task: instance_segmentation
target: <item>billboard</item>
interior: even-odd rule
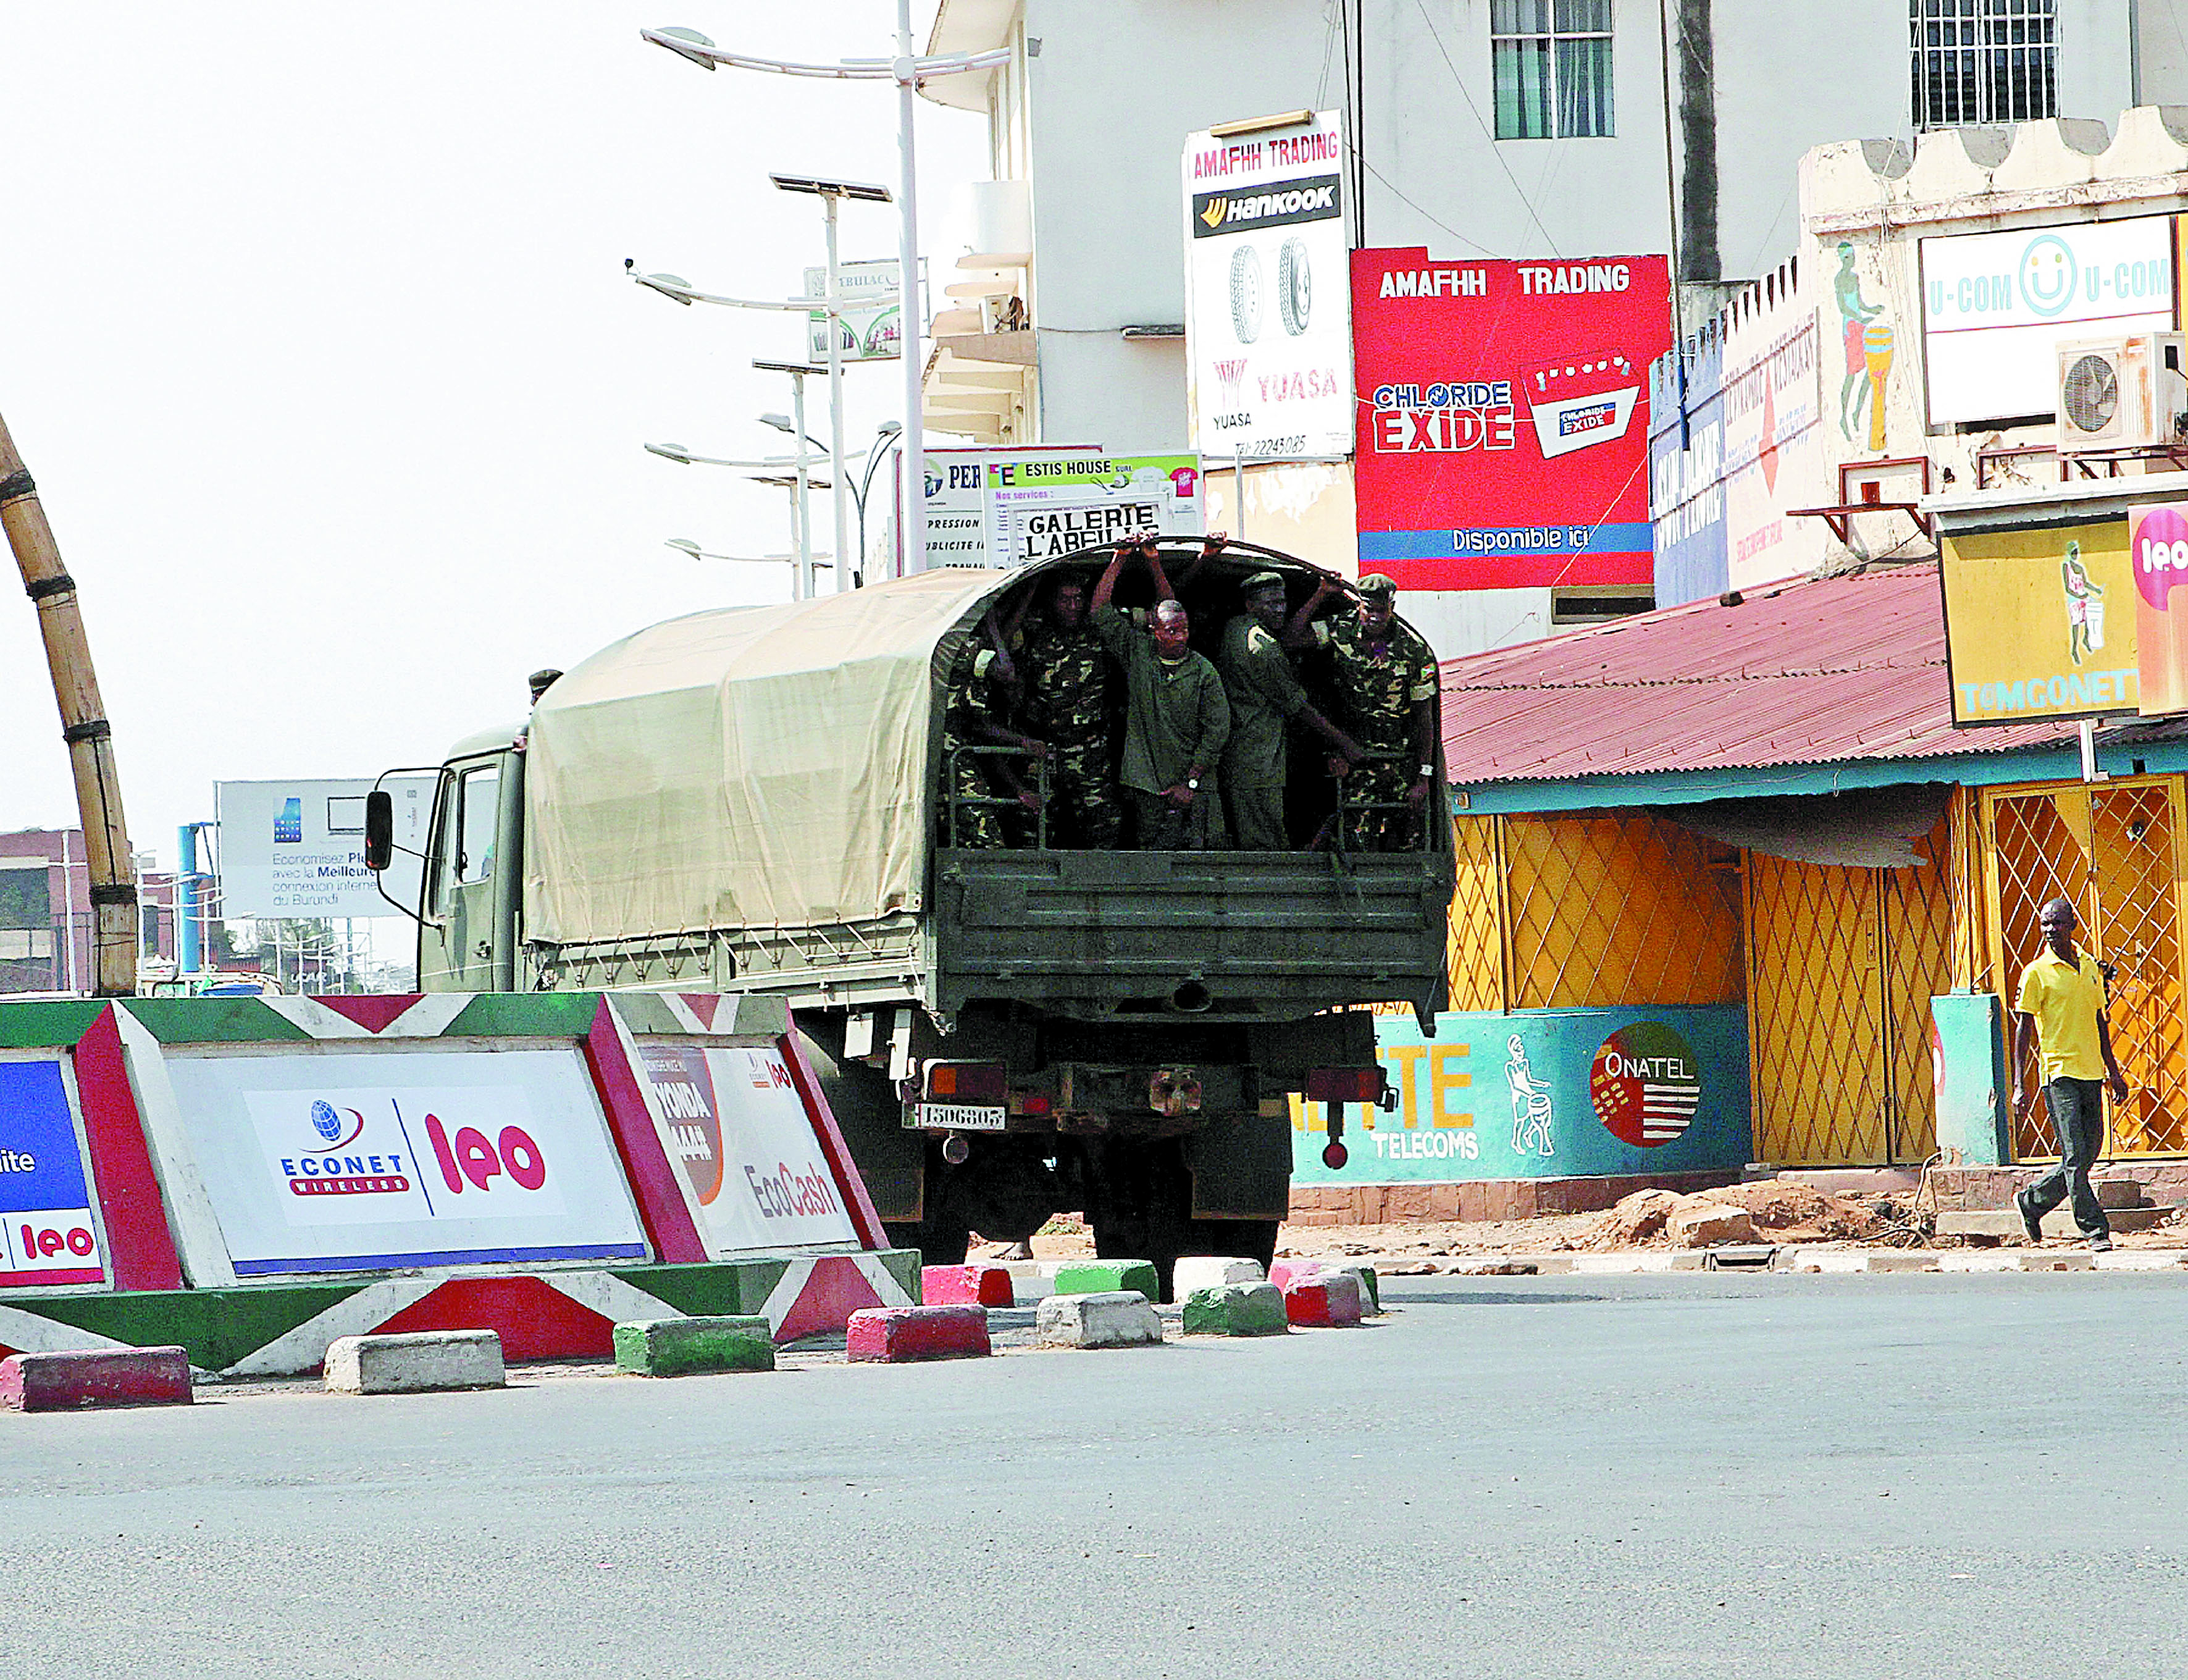
[[[1957,725],[2016,723],[2136,712],[2140,700],[2134,577],[2129,561],[2128,520],[2117,517],[2069,526],[1945,535],[1942,544],[1941,571],[1954,723]]]
[[[97,1224],[92,1214],[82,1151],[59,1057],[49,1054],[35,1057],[0,1059],[0,1288],[104,1283],[106,1277]]]
[[[713,1048],[648,1040],[637,1046],[645,1093],[665,1152],[684,1184],[709,1250],[718,1254],[815,1243],[859,1246],[860,1240],[781,1052],[775,1048]]]
[[[1152,527],[1165,536],[1198,536],[1206,529],[1199,457],[1195,455],[1107,456],[1090,448],[1052,448],[937,450],[927,451],[928,566],[1016,567],[1118,540],[1138,528]]]
[[[1654,548],[1654,596],[1659,607],[1716,597],[1729,588],[1724,488],[1724,335],[1711,330],[1651,365],[1649,470]]]
[[[647,1246],[589,1076],[577,1047],[298,1053],[292,1045],[268,1053],[227,1054],[170,1047],[165,1066],[228,1251],[240,1276],[607,1258],[645,1260]]]
[[[2188,505],[2163,504],[2134,509],[2130,516],[2130,555],[2136,589],[2135,610],[2140,712],[2147,717],[2188,712],[2188,594],[2175,594],[2188,579]]]
[[[2172,329],[2176,324],[2174,218],[2161,216],[1923,239],[1919,242],[1923,344],[1930,426],[2054,413],[2058,341]],[[1845,312],[1850,367],[1864,324],[1854,310]],[[1841,288],[1852,268],[1851,248],[1841,245]]]
[[[364,863],[364,798],[376,785],[371,779],[223,781],[216,785],[222,914],[268,918],[348,919],[391,916],[399,913],[381,897]],[[386,777],[384,785],[394,798],[396,854],[386,877],[386,892],[404,903],[416,905],[437,778],[431,774]]]
[[[1189,435],[1203,456],[1256,459],[1344,455],[1351,448],[1353,387],[1340,126],[1338,113],[1322,111],[1299,125],[1221,138],[1204,130],[1187,136],[1183,159]]]
[[[1424,1040],[1409,1010],[1376,1016],[1377,1055],[1399,1100],[1396,1113],[1347,1111],[1345,1165],[1332,1170],[1322,1159],[1327,1125],[1321,1105],[1294,1104],[1294,1184],[1311,1187],[1738,1170],[1750,1157],[1749,1068],[1743,1012],[1735,1005],[1633,1011],[1558,1010],[1513,1014],[1442,1014],[1435,1040]]]
[[[897,359],[900,354],[901,307],[893,296],[898,290],[901,263],[894,258],[838,263],[837,287],[845,307],[840,319],[843,331],[841,359],[843,364]],[[824,311],[808,317],[808,360],[813,366],[825,366],[828,357],[827,315]],[[825,265],[808,267],[804,270],[804,296],[808,298],[826,299],[828,273]],[[883,297],[889,301],[860,303],[860,300]]]
[[[1355,252],[1352,273],[1358,403],[1356,473],[1361,567],[1389,572],[1403,589],[1476,589],[1653,581],[1646,397],[1648,368],[1670,345],[1668,270],[1662,257],[1595,258],[1576,262],[1432,261],[1424,247]]]

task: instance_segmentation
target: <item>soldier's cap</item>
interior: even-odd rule
[[[1266,588],[1283,589],[1285,585],[1283,575],[1273,570],[1263,570],[1247,578],[1242,585],[1242,593],[1249,594]]]
[[[1356,586],[1357,592],[1362,596],[1380,597],[1395,597],[1397,589],[1395,580],[1387,575],[1380,573],[1367,573],[1359,578]]]

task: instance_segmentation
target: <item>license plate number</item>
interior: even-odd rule
[[[939,1128],[965,1131],[1001,1131],[1006,1129],[1007,1110],[1003,1105],[943,1103],[923,1102],[917,1105],[918,1124],[922,1128]]]

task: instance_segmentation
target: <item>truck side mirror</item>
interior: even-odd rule
[[[364,863],[369,871],[382,871],[390,866],[392,859],[394,820],[392,795],[384,790],[374,790],[367,794],[364,817]]]

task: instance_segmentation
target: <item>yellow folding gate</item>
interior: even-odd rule
[[[2038,913],[2048,899],[2064,897],[2077,906],[2082,947],[2114,966],[2109,1023],[2116,1054],[2132,1091],[2127,1105],[2111,1105],[2109,1155],[2169,1153],[2188,1150],[2188,1039],[2182,1018],[2184,977],[2180,924],[2185,831],[2181,778],[2146,777],[1985,792],[1982,801],[1992,975],[2010,1012],[2022,970],[2042,946]],[[2040,1102],[2027,1119],[2016,1122],[2013,1148],[2018,1159],[2056,1154]]]
[[[1935,1147],[1934,1093],[1930,1068],[1931,997],[1948,984],[1949,894],[1943,868],[1948,825],[1943,822],[1914,847],[1924,865],[1914,869],[1856,869],[1800,863],[1751,851],[1746,856],[1745,912],[1751,1086],[1758,1159],[1775,1164],[1848,1165],[1921,1162]]]

